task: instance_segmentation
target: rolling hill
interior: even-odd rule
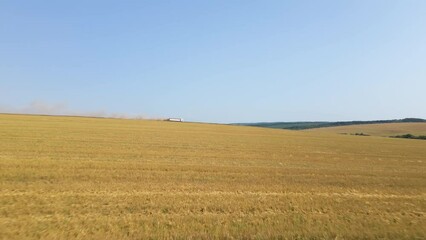
[[[363,121],[351,121],[329,122],[324,121],[314,122],[270,122],[248,123],[236,123],[231,125],[251,126],[271,128],[285,129],[294,130],[300,130],[316,128],[334,127],[343,126],[359,125],[368,124],[377,124],[400,123],[426,123],[426,119],[414,118],[404,118],[406,119],[385,120]]]
[[[407,134],[411,134],[417,136],[422,136],[426,135],[426,122],[414,122],[410,123],[395,123],[373,124],[353,125],[347,126],[343,126],[322,128],[318,128],[306,130],[304,131],[315,132],[323,132],[345,134],[355,134],[360,133],[368,135],[377,136],[383,136],[388,137],[402,135]]]
[[[426,143],[422,141],[408,141],[404,139],[364,137],[318,132],[295,131],[239,126],[135,120],[17,115],[0,115],[0,239],[155,239],[162,238],[225,239],[271,238],[306,239],[355,239],[387,238],[392,239],[425,239],[424,227],[426,222]]]

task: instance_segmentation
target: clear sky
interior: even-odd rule
[[[9,112],[95,114],[120,114],[149,117],[181,117],[188,121],[225,122],[344,120],[363,120],[414,117],[426,118],[426,0],[385,0],[283,1],[215,0],[125,1],[89,0],[56,1],[0,0],[0,110]]]

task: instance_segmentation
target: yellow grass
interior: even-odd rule
[[[426,135],[426,123],[387,123],[383,124],[370,124],[354,125],[334,127],[330,127],[310,129],[304,131],[314,132],[318,132],[337,133],[341,134],[344,133],[349,134],[362,133],[374,136],[392,136],[408,134],[412,134],[416,136],[421,135]]]
[[[131,120],[10,115],[0,115],[0,239],[72,239],[222,238],[307,238],[346,239],[357,238],[424,239],[426,222],[426,141],[356,136],[219,125]]]

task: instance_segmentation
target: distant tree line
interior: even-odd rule
[[[426,135],[421,135],[417,136],[410,134],[405,134],[403,135],[391,136],[395,138],[400,138],[415,139],[426,140]]]

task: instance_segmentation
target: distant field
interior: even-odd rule
[[[218,238],[237,238],[350,239],[355,238],[426,239],[426,141],[356,136],[316,132],[292,131],[250,127],[153,121],[13,115],[0,115],[0,239],[77,239]]]
[[[317,128],[334,127],[349,126],[353,125],[374,124],[402,123],[426,123],[426,119],[416,118],[403,118],[405,119],[383,120],[356,121],[347,121],[327,122],[321,121],[323,122],[268,122],[246,123],[236,123],[231,125],[250,126],[281,129],[298,130],[313,129]]]
[[[349,134],[362,133],[374,136],[393,136],[406,134],[421,135],[426,135],[426,123],[386,123],[382,124],[377,124],[355,125],[334,127],[320,128],[304,130],[310,132],[318,132],[341,133],[345,133]]]

